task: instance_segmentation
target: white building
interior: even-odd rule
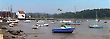
[[[25,12],[23,11],[18,11],[17,13],[18,19],[25,19],[26,17],[25,16]]]

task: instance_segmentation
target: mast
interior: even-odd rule
[[[10,11],[12,15],[12,19],[13,18],[15,17],[13,11],[12,5],[10,5]]]
[[[10,5],[10,10],[12,13],[13,8],[12,10],[12,5]]]
[[[75,13],[76,15],[76,6],[74,6]],[[77,19],[76,17],[75,20],[75,24],[77,20]],[[75,26],[76,28],[76,25]]]
[[[76,6],[74,6],[74,9],[76,15]],[[77,17],[75,20],[75,24],[77,19]]]
[[[74,9],[76,15],[76,6],[74,6]]]
[[[30,13],[29,20],[30,20],[32,16],[32,12],[30,7]]]
[[[98,17],[97,12],[96,10],[96,21],[98,21]]]
[[[96,20],[94,21],[96,21],[95,25],[97,25],[98,19],[97,10],[96,12]]]

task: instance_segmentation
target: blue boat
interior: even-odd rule
[[[65,27],[56,28],[52,29],[53,34],[54,33],[71,33],[76,29],[73,27],[69,27],[67,26]]]

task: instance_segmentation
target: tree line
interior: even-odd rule
[[[97,14],[97,18],[101,18],[102,19],[106,18],[110,18],[110,9],[91,9],[93,10],[88,9],[87,10],[83,10],[78,12],[67,12],[59,14],[54,14],[53,17],[56,18],[77,18],[90,19],[96,18],[96,14]]]
[[[91,9],[93,10],[89,9],[84,10],[77,12],[68,12],[57,14],[46,14],[34,13],[35,14],[31,13],[30,15],[35,18],[37,17],[37,18],[41,17],[50,18],[77,18],[82,19],[80,18],[85,19],[91,19],[96,18],[96,12],[97,14],[97,18],[101,18],[102,19],[106,18],[110,18],[110,9],[106,8],[107,9]]]

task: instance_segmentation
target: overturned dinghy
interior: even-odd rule
[[[65,27],[56,28],[52,29],[53,34],[54,33],[71,33],[76,29],[73,27],[69,27],[67,26]]]

